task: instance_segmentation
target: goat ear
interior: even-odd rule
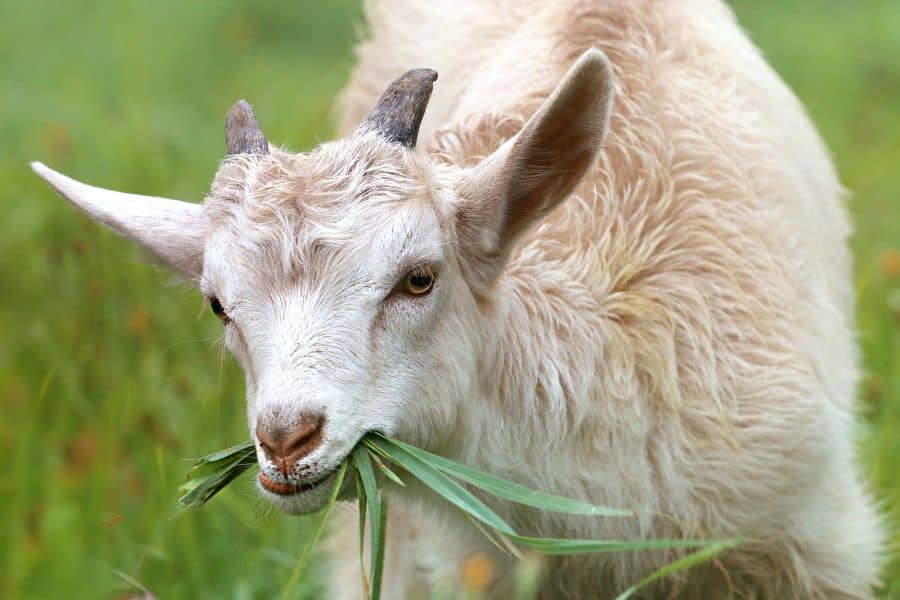
[[[65,199],[111,229],[133,240],[167,264],[194,279],[199,279],[202,270],[203,254],[208,226],[201,205],[168,199],[118,192],[82,184],[37,162],[31,164],[34,171],[44,179]]]
[[[613,95],[612,72],[606,56],[599,49],[589,49],[576,61],[550,96],[526,124],[521,131],[464,176],[459,187],[458,229],[463,246],[475,250],[477,267],[489,281],[499,273],[513,244],[530,226],[543,217],[571,194],[593,163],[609,124]]]

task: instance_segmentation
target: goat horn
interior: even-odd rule
[[[240,154],[248,154],[265,155],[269,154],[268,143],[260,127],[252,108],[249,103],[242,99],[236,102],[226,115],[225,124],[225,132],[227,151],[229,155]]]
[[[360,126],[360,130],[376,132],[390,141],[411,148],[415,147],[421,122],[432,92],[433,84],[437,79],[438,73],[431,69],[420,68],[408,71],[390,84],[376,105]]]

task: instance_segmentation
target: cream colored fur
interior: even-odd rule
[[[759,539],[708,568],[660,586],[653,595],[686,594],[709,598],[731,591],[736,597],[869,597],[879,571],[880,524],[860,481],[853,451],[854,394],[858,375],[847,220],[839,184],[826,151],[799,103],[740,30],[727,6],[717,0],[674,2],[585,0],[560,2],[436,0],[368,4],[369,37],[357,48],[359,62],[341,101],[340,126],[347,133],[372,105],[384,82],[410,65],[428,65],[441,73],[422,131],[432,156],[450,164],[471,165],[516,131],[579,53],[592,44],[604,50],[614,66],[619,91],[610,133],[599,164],[575,194],[531,233],[506,267],[488,316],[493,340],[483,351],[483,395],[466,402],[451,452],[465,461],[543,489],[676,517],[680,527],[662,518],[596,521],[509,513],[522,528],[545,535],[629,538],[681,535],[744,535]],[[548,566],[547,597],[607,597],[673,556],[666,552],[553,560]],[[414,507],[404,517],[417,525],[398,528],[388,543],[405,578],[455,577],[454,568],[476,546],[468,539],[452,545],[454,528],[434,522],[429,509]]]
[[[749,542],[704,567],[659,582],[646,597],[741,598],[868,598],[879,574],[882,528],[854,461],[854,396],[858,375],[848,223],[831,160],[797,100],[769,68],[719,0],[567,0],[552,3],[535,0],[393,0],[368,6],[369,37],[358,47],[359,62],[340,104],[341,139],[302,155],[271,147],[269,155],[232,155],[221,165],[204,207],[87,187],[37,164],[34,168],[72,202],[198,281],[204,295],[218,297],[229,317],[224,340],[246,371],[249,430],[262,418],[287,422],[310,410],[326,416],[323,444],[297,465],[297,481],[327,480],[362,434],[376,429],[537,489],[638,511],[636,518],[596,518],[554,515],[493,503],[519,531],[540,536],[622,539],[741,536]],[[392,488],[385,598],[417,598],[459,585],[461,565],[477,551],[489,555],[495,565],[490,597],[509,597],[514,561],[492,547],[450,507],[412,487],[406,493]],[[542,598],[609,598],[679,554],[671,550],[548,559],[541,590]],[[412,67],[431,67],[441,73],[414,152],[356,128],[391,79]],[[336,543],[332,598],[360,597],[355,517],[347,507]],[[438,269],[434,291],[419,299],[396,294],[396,283],[418,263]],[[262,492],[288,513],[321,507],[328,486],[287,498]],[[261,468],[275,477],[272,467],[260,453]]]

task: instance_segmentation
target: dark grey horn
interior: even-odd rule
[[[265,136],[261,130],[252,108],[249,103],[242,99],[236,102],[229,111],[225,120],[225,132],[227,151],[229,155],[240,154],[248,154],[265,155],[269,154],[269,148]]]
[[[433,85],[439,75],[432,69],[419,68],[408,71],[391,83],[377,104],[359,127],[364,131],[374,131],[389,140],[409,148],[415,147],[421,123],[432,91]]]

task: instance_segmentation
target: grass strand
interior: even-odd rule
[[[313,548],[318,542],[323,532],[335,504],[343,482],[347,469],[347,462],[343,462],[338,470],[335,484],[329,499],[325,507],[317,528],[298,559],[291,574],[282,591],[281,596],[282,600],[287,600],[291,591],[304,572]]]
[[[690,568],[712,559],[723,552],[734,547],[738,542],[733,540],[718,542],[694,552],[662,567],[618,595],[615,600],[627,600],[637,591],[653,582],[673,574]]]
[[[371,434],[364,437],[339,468],[336,482],[317,528],[298,559],[282,593],[284,600],[301,576],[339,496],[348,465],[354,468],[359,515],[360,563],[363,593],[366,600],[380,600],[386,538],[387,502],[380,490],[376,469],[392,482],[404,487],[404,481],[386,463],[396,465],[427,488],[462,511],[491,543],[521,558],[520,546],[545,555],[566,555],[659,549],[698,549],[659,569],[622,593],[617,600],[627,598],[641,588],[657,580],[701,563],[738,544],[739,540],[699,540],[677,539],[639,540],[602,540],[545,538],[522,535],[462,484],[466,483],[494,496],[534,508],[556,512],[609,517],[632,516],[633,511],[605,507],[533,490],[382,435]],[[179,507],[201,506],[236,477],[256,463],[255,446],[249,441],[203,457],[192,468],[182,489],[186,493],[179,499]],[[368,520],[370,556],[368,578],[365,566],[366,521]]]
[[[554,512],[600,516],[632,516],[634,511],[606,507],[566,498],[545,492],[534,490],[508,480],[483,472],[400,441],[382,436],[385,443],[401,448],[445,473],[462,480],[494,495],[520,504]]]

